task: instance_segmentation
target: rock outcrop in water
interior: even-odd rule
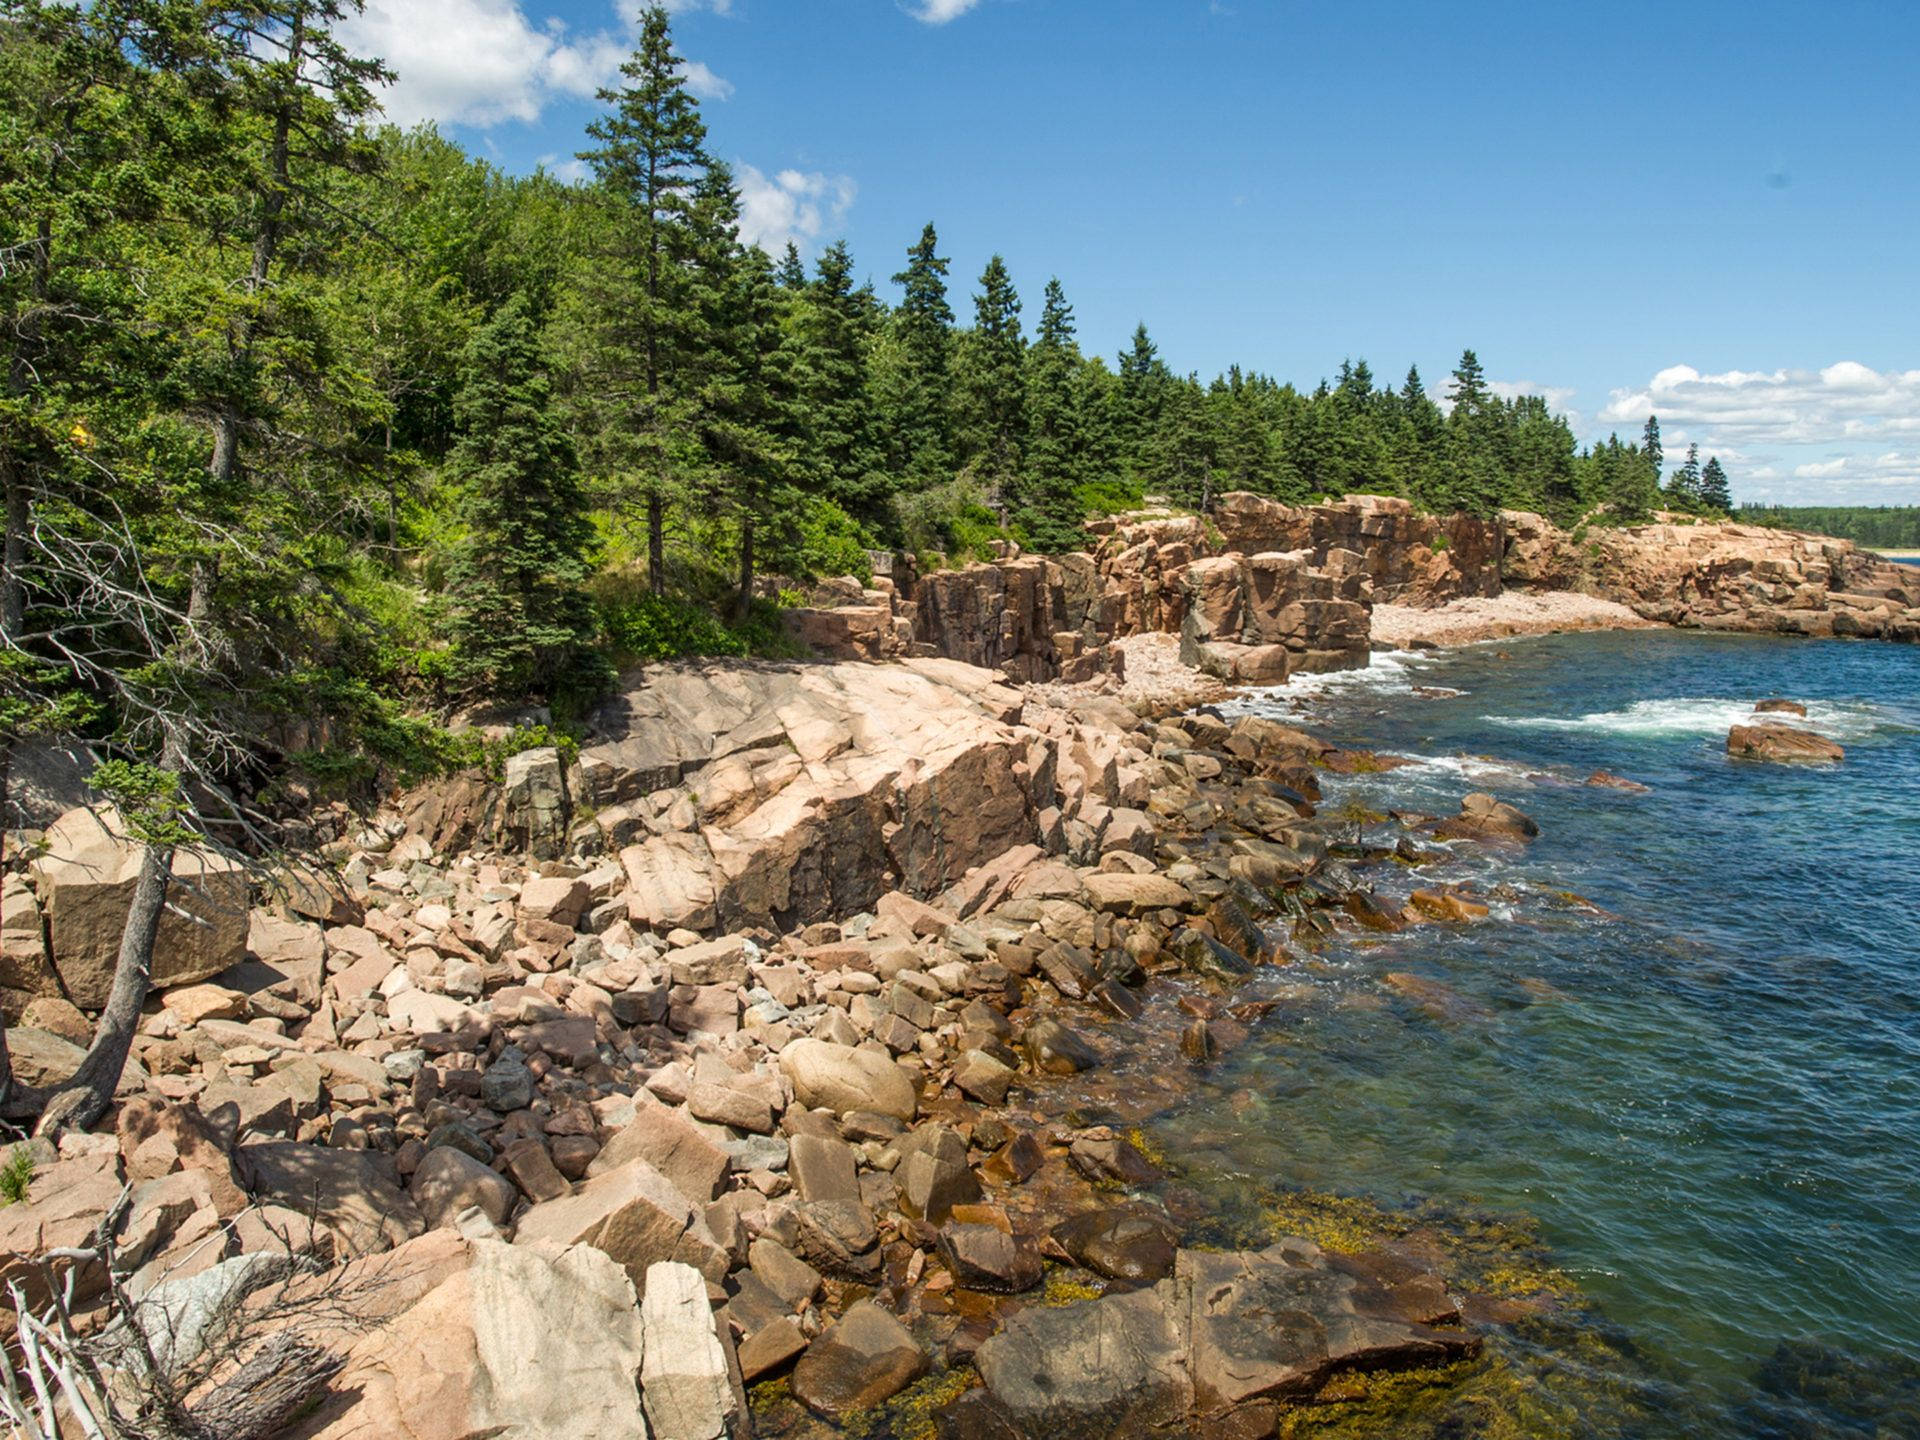
[[[1727,752],[1732,758],[1781,763],[1831,763],[1844,759],[1844,748],[1830,739],[1802,728],[1774,723],[1732,726],[1727,739]]]

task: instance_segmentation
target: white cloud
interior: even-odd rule
[[[1912,446],[1920,431],[1920,370],[1877,370],[1856,361],[1844,360],[1816,369],[1734,370],[1706,374],[1684,363],[1663,368],[1642,385],[1615,389],[1598,417],[1601,423],[1635,428],[1651,413],[1660,416],[1670,459],[1696,441],[1704,454],[1718,454],[1731,471],[1736,498],[1793,503],[1885,503],[1920,499],[1920,455]]]
[[[689,91],[698,98],[704,100],[723,101],[731,98],[735,90],[733,83],[717,75],[705,63],[697,61],[683,61],[680,72]]]
[[[617,79],[618,68],[631,52],[633,17],[626,6],[610,6],[610,13],[626,17],[610,28],[576,35],[559,19],[534,24],[519,0],[368,0],[363,12],[348,11],[335,27],[341,39],[356,52],[381,57],[396,74],[396,81],[377,95],[387,119],[405,126],[428,120],[485,127],[508,121],[534,122],[555,97],[588,98]],[[700,61],[687,61],[682,68],[689,90],[703,100],[725,100],[735,87]],[[680,0],[668,8],[730,14],[732,0]]]
[[[1878,371],[1854,361],[1842,361],[1819,370],[1731,371],[1706,375],[1685,364],[1659,370],[1646,386],[1614,390],[1599,419],[1606,422],[1637,423],[1656,412],[1664,423],[1703,431],[1726,443],[1758,445],[1818,445],[1920,433],[1920,370]]]
[[[922,22],[934,25],[943,25],[967,13],[976,7],[980,0],[919,0],[910,12]]]
[[[740,238],[772,254],[779,254],[790,239],[805,250],[831,226],[837,226],[854,201],[858,188],[850,176],[783,169],[771,177],[744,161],[735,168],[741,199]]]

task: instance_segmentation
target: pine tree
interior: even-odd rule
[[[1697,443],[1689,445],[1686,461],[1674,471],[1666,488],[1666,497],[1672,508],[1688,513],[1695,513],[1703,508],[1702,474]]]
[[[783,289],[796,292],[804,289],[808,283],[804,265],[796,243],[790,239],[786,245],[777,271],[777,282]]]
[[[862,524],[884,530],[891,483],[877,456],[868,356],[869,340],[873,326],[868,298],[852,286],[853,261],[844,242],[837,242],[820,255],[814,278],[799,301],[795,318],[798,402],[807,419],[799,459],[809,490],[830,500]]]
[[[1661,439],[1661,432],[1657,416],[1649,414],[1643,433],[1642,452],[1651,467],[1656,485],[1661,483],[1664,467],[1664,455]]]
[[[1074,317],[1058,278],[1048,281],[1035,342],[1026,354],[1024,427],[1026,436],[1018,507],[1013,519],[1032,547],[1047,552],[1071,549],[1084,539],[1076,490],[1088,475],[1082,389],[1083,361],[1076,343]]]
[[[1710,513],[1721,514],[1731,514],[1733,507],[1728,478],[1724,469],[1716,456],[1710,456],[1701,474],[1699,497],[1702,509]]]
[[[957,365],[959,458],[975,467],[1004,516],[1019,508],[1018,482],[1024,429],[1024,371],[1025,345],[1020,322],[1021,302],[1002,258],[994,254],[983,271],[975,301],[975,325],[963,338]]]
[[[1144,322],[1137,325],[1128,348],[1118,355],[1117,420],[1116,439],[1124,466],[1134,474],[1144,475],[1153,467],[1150,452],[1158,440],[1166,399],[1174,381],[1161,360]]]
[[[1474,351],[1470,349],[1463,351],[1459,362],[1453,372],[1448,394],[1453,406],[1450,420],[1464,424],[1476,418],[1485,408],[1488,398],[1483,369]]]
[[[1639,447],[1623,447],[1615,434],[1610,436],[1600,460],[1602,492],[1615,522],[1623,524],[1639,523],[1649,519],[1659,499],[1659,492],[1652,479],[1652,471]]]
[[[597,146],[580,154],[593,171],[606,214],[605,246],[587,278],[585,302],[592,331],[581,394],[592,465],[613,500],[623,504],[638,499],[646,513],[649,583],[657,594],[666,588],[664,534],[667,505],[686,491],[684,448],[700,358],[707,345],[702,312],[693,297],[702,246],[694,212],[697,189],[710,164],[698,104],[686,88],[666,9],[656,3],[642,12],[639,47],[621,68],[622,84],[598,93],[609,110],[586,127]]]
[[[898,350],[888,394],[882,399],[896,473],[917,488],[950,480],[953,458],[949,399],[953,316],[946,293],[947,258],[939,256],[936,227],[929,221],[919,241],[909,250],[906,267],[892,278],[905,292],[892,321]]]
[[[460,433],[447,467],[464,533],[447,569],[454,679],[467,694],[550,699],[568,682],[578,682],[593,637],[592,613],[583,588],[590,575],[595,538],[580,483],[577,457],[553,409],[551,387],[533,319],[524,297],[516,296],[475,333],[465,352],[454,416]]]

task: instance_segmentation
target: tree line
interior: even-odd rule
[[[1395,388],[1355,360],[1309,391],[1236,366],[1209,381],[1170,369],[1143,323],[1112,361],[1083,349],[1066,288],[1050,280],[1033,315],[999,255],[959,294],[931,223],[906,251],[884,299],[839,242],[807,264],[791,245],[777,262],[739,238],[739,190],[713,148],[661,6],[644,11],[635,48],[586,131],[584,182],[504,174],[433,131],[377,125],[382,63],[347,51],[333,28],[355,0],[97,0],[89,5],[0,0],[0,286],[6,371],[0,418],[6,536],[0,597],[12,732],[87,722],[154,759],[184,706],[207,735],[172,735],[183,754],[229,732],[323,738],[337,759],[408,734],[392,703],[531,699],[577,708],[607,682],[609,656],[775,644],[758,577],[861,573],[879,546],[965,559],[1009,539],[1044,552],[1075,547],[1085,518],[1155,497],[1199,510],[1234,488],[1297,501],[1367,489],[1438,510],[1539,509],[1557,518],[1641,519],[1663,504],[1709,513],[1728,504],[1717,460],[1663,472],[1655,421],[1639,443],[1581,447],[1539,396],[1500,397],[1469,350],[1435,398],[1414,369]]]
[[[1742,522],[1845,538],[1871,548],[1920,552],[1920,506],[1785,506],[1750,504],[1741,506],[1737,516]]]

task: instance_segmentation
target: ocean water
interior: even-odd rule
[[[1354,939],[1264,982],[1286,998],[1159,1129],[1219,1195],[1299,1187],[1466,1214],[1530,1217],[1590,1303],[1581,1318],[1606,1344],[1534,1359],[1541,1402],[1572,1418],[1557,1434],[1733,1437],[1920,1436],[1920,647],[1645,631],[1516,640],[1444,654],[1379,656],[1370,671],[1314,679],[1243,702],[1246,708],[1312,721],[1339,742],[1421,757],[1417,766],[1330,783],[1328,802],[1451,815],[1465,791],[1487,789],[1536,817],[1544,834],[1520,852],[1461,845],[1437,868],[1380,871],[1383,896],[1442,881],[1470,884],[1495,906],[1490,922]],[[1725,731],[1769,695],[1808,701],[1810,725],[1846,745],[1843,765],[1803,769],[1728,761]],[[1601,768],[1651,787],[1641,795],[1582,783]],[[1567,1349],[1567,1339],[1530,1340],[1522,1327],[1496,1344]]]

